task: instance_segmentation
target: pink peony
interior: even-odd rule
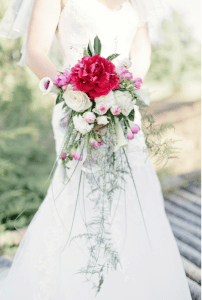
[[[66,152],[65,154],[64,152],[62,155],[62,160],[65,160],[67,156]]]
[[[118,69],[118,74],[119,72],[120,76],[122,79],[127,78],[130,80],[134,79],[133,78],[133,77],[132,73],[127,70],[124,66],[120,66]]]
[[[133,134],[136,134],[140,131],[140,127],[136,124],[132,122],[130,122],[130,127]]]
[[[134,78],[135,86],[138,90],[140,88],[142,83],[142,79],[140,78],[136,78],[135,80]]]
[[[74,85],[74,90],[83,91],[89,96],[92,101],[94,98],[106,95],[112,90],[118,89],[120,83],[119,78],[115,70],[115,65],[110,61],[98,55],[94,55],[93,57],[86,56],[82,58],[77,65],[74,66],[71,70],[71,83],[73,87]]]
[[[127,139],[133,139],[134,138],[134,134],[132,132],[130,128],[128,128],[127,131]]]

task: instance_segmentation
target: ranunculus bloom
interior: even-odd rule
[[[120,66],[118,69],[118,74],[119,72],[120,76],[122,79],[127,78],[130,80],[134,79],[133,78],[132,72],[131,74],[124,66]]]
[[[134,78],[135,86],[138,90],[140,88],[142,83],[142,79],[140,78],[136,78],[135,80]]]
[[[110,61],[98,55],[94,55],[93,57],[84,56],[80,62],[75,66],[71,70],[71,83],[74,87],[74,90],[78,90],[87,93],[92,100],[96,97],[101,97],[99,96],[107,95],[110,91],[118,88],[120,83],[119,78],[115,70],[115,65]]]
[[[74,91],[72,90],[68,91],[68,90],[64,93],[63,97],[65,101],[66,104],[71,108],[77,112],[82,112],[86,110],[92,106],[92,102],[88,96],[83,92],[79,91]]]

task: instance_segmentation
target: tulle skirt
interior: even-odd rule
[[[46,196],[30,224],[19,246],[11,268],[0,277],[0,300],[109,300],[113,299],[120,300],[192,300],[180,255],[169,222],[165,213],[164,202],[159,181],[152,164],[148,157],[143,134],[141,130],[130,143],[127,151],[127,155],[133,177],[126,175],[125,182],[115,193],[111,209],[112,222],[110,228],[112,246],[119,252],[120,262],[116,270],[109,269],[105,276],[100,290],[97,294],[93,284],[93,279],[80,271],[88,265],[89,257],[89,243],[83,238],[71,238],[81,236],[86,233],[86,223],[94,218],[95,210],[91,201],[88,196],[93,191],[85,172],[81,172],[83,162],[71,161],[69,172],[74,171],[68,184],[64,180],[64,169],[59,161]],[[52,122],[56,146],[57,156],[60,153],[66,130],[61,124],[61,120],[65,115],[62,109],[62,103],[54,107]],[[136,123],[141,124],[141,118],[138,110],[136,107]]]

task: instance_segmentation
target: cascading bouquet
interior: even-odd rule
[[[106,58],[101,57],[101,42],[97,36],[94,40],[94,50],[89,42],[88,48],[84,50],[84,56],[70,71],[66,70],[55,78],[53,82],[47,77],[42,79],[40,83],[40,87],[44,94],[54,91],[58,93],[56,104],[64,102],[63,108],[69,113],[68,118],[68,124],[69,130],[61,156],[63,163],[68,167],[69,159],[82,160],[83,158],[81,147],[83,140],[85,145],[86,150],[93,149],[99,149],[103,145],[106,128],[110,129],[114,127],[116,135],[116,144],[113,151],[117,151],[121,147],[126,147],[128,143],[125,137],[129,140],[134,138],[134,134],[138,133],[140,129],[138,125],[134,123],[135,114],[134,105],[141,107],[147,106],[150,101],[150,94],[148,89],[140,89],[142,82],[142,78],[137,78],[133,79],[133,75],[127,70],[131,65],[130,59],[125,59],[117,68],[111,61],[120,55],[113,54]],[[75,133],[72,139],[73,132]]]
[[[128,69],[131,65],[130,60],[126,59],[116,66],[112,62],[119,54],[113,54],[106,58],[101,57],[101,42],[97,36],[94,40],[94,48],[89,41],[87,49],[84,49],[84,57],[70,70],[66,70],[55,78],[53,81],[48,77],[44,78],[40,81],[40,87],[44,94],[51,92],[57,93],[56,105],[63,101],[63,108],[67,114],[63,121],[67,129],[63,147],[61,151],[60,158],[65,168],[69,169],[68,163],[72,160],[77,160],[77,166],[83,159],[82,166],[84,172],[92,191],[85,197],[93,201],[95,212],[93,220],[85,223],[86,229],[86,233],[78,237],[85,238],[89,247],[90,256],[87,267],[79,271],[85,274],[88,281],[92,281],[95,288],[99,292],[104,280],[104,275],[109,269],[116,270],[119,263],[119,253],[114,248],[114,244],[110,239],[110,230],[113,220],[111,213],[114,198],[116,198],[115,193],[123,189],[126,180],[125,176],[128,175],[133,179],[133,184],[140,205],[140,203],[132,172],[124,148],[128,146],[128,140],[133,139],[135,134],[139,133],[140,128],[135,122],[135,105],[141,107],[148,106],[150,99],[150,94],[148,89],[141,89],[142,78],[134,78]],[[97,275],[98,277],[98,282],[91,279]],[[66,244],[69,240],[72,231],[70,231]]]

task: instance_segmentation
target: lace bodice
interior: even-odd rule
[[[120,54],[117,60],[124,58],[129,57],[130,50],[133,38],[134,38],[137,28],[141,24],[137,12],[130,2],[130,0],[125,0],[119,10],[111,10],[104,4],[98,0],[68,0],[62,11],[58,26],[57,35],[64,59],[64,65],[67,66],[76,64],[79,59],[83,56],[83,50],[87,45],[90,39],[92,43],[96,35],[100,38],[102,45],[102,51],[101,55],[106,58],[108,56],[114,53]]]

